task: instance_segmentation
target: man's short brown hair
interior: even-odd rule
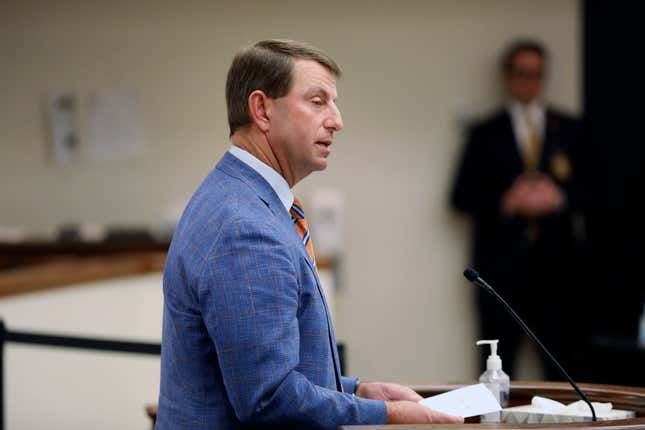
[[[504,75],[509,76],[513,71],[515,57],[519,54],[525,52],[532,52],[540,56],[546,65],[548,58],[548,52],[545,46],[539,41],[532,39],[520,39],[512,42],[505,50],[501,58],[501,68]]]
[[[313,46],[300,42],[288,40],[263,40],[238,52],[235,56],[228,72],[226,87],[226,97],[230,135],[251,122],[248,111],[248,98],[253,91],[261,90],[270,98],[279,98],[288,94],[293,82],[293,58],[309,59],[318,62],[337,77],[341,76],[341,69],[329,56]]]

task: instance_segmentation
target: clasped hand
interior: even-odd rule
[[[502,198],[502,210],[505,215],[510,216],[521,216],[527,218],[537,218],[552,214],[560,210],[564,205],[565,200],[563,191],[556,185],[550,177],[542,173],[527,173],[518,177],[504,194]]]

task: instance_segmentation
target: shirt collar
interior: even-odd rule
[[[520,103],[516,100],[511,100],[508,106],[508,110],[511,115],[520,118],[525,118],[527,114],[532,121],[537,124],[543,122],[545,113],[544,105],[542,101],[538,99],[536,99],[527,104]]]
[[[278,196],[288,213],[294,201],[294,197],[285,179],[273,169],[250,153],[243,149],[234,145],[232,145],[228,152],[253,169],[265,179]]]

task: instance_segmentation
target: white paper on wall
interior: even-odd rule
[[[342,193],[338,190],[334,189],[319,189],[314,191],[311,195],[307,215],[311,214],[313,238],[316,255],[323,257],[330,257],[337,256],[341,251],[342,243],[343,225],[344,199]]]
[[[131,93],[122,89],[101,90],[93,96],[90,104],[88,116],[89,136],[91,149],[90,154],[91,159],[95,161],[107,161],[127,159],[144,154],[144,134],[142,116],[136,97]]]

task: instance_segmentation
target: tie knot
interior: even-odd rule
[[[291,208],[291,212],[297,217],[304,220],[305,216],[304,211],[303,211],[301,202],[296,198],[294,198],[294,201]]]
[[[526,106],[522,108],[522,115],[526,124],[531,131],[534,131],[536,128],[536,117],[535,113],[530,107]]]

